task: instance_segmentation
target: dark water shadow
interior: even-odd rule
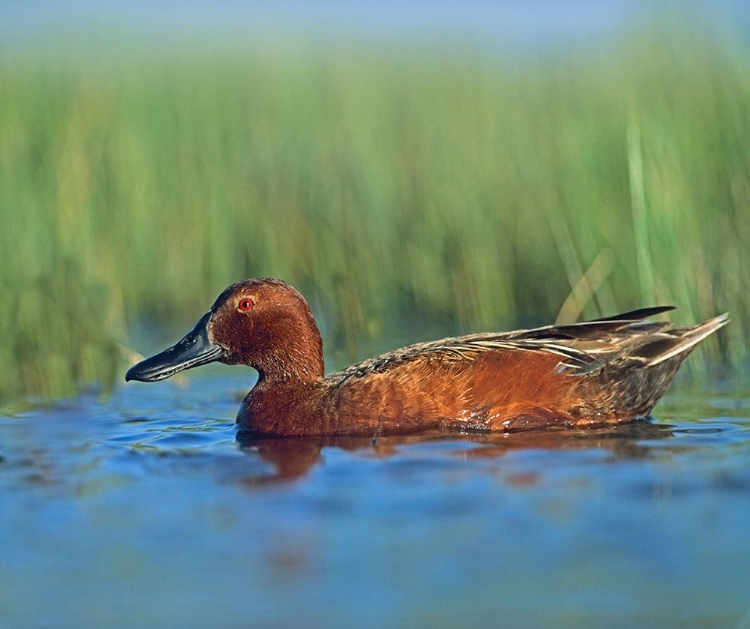
[[[323,462],[323,451],[329,447],[381,458],[393,457],[403,453],[412,445],[438,443],[446,446],[439,450],[441,456],[459,456],[463,459],[499,458],[512,451],[537,449],[546,450],[605,450],[617,459],[642,459],[651,456],[656,446],[655,441],[663,441],[675,437],[673,425],[657,424],[644,420],[610,428],[577,430],[544,430],[515,433],[465,433],[433,431],[416,434],[382,436],[377,438],[336,436],[277,438],[259,437],[247,431],[240,430],[235,437],[242,451],[251,456],[256,456],[273,467],[274,473],[245,479],[249,484],[299,479]]]

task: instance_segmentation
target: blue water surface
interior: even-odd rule
[[[678,386],[657,409],[657,419],[611,430],[463,436],[439,434],[404,438],[253,441],[235,430],[234,416],[249,374],[214,376],[192,375],[178,383],[124,385],[108,402],[87,393],[53,406],[28,407],[0,418],[0,626],[5,627],[676,627],[750,627],[750,394],[694,394],[687,385]]]

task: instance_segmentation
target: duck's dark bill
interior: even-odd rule
[[[185,337],[173,346],[156,355],[142,361],[128,370],[125,377],[126,381],[135,380],[151,382],[165,379],[180,371],[222,359],[224,349],[210,340],[208,332],[208,324],[211,313],[207,313]]]

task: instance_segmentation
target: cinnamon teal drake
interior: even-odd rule
[[[552,427],[599,427],[647,417],[694,346],[728,322],[725,314],[691,327],[673,328],[670,323],[644,319],[674,309],[669,306],[642,309],[599,320],[499,333],[480,333],[417,344],[386,353],[325,377],[321,335],[306,300],[291,285],[277,279],[250,279],[228,287],[189,333],[172,347],[131,367],[125,380],[158,381],[184,370],[214,361],[251,366],[259,372],[257,383],[244,399],[236,419],[241,428],[260,435],[296,436],[329,435],[380,435],[433,429],[458,430],[512,431]]]

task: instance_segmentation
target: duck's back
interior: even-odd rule
[[[549,426],[602,425],[623,422],[648,415],[673,378],[681,363],[694,345],[727,322],[725,315],[690,328],[671,328],[668,322],[648,322],[641,319],[672,309],[665,307],[640,310],[597,321],[495,334],[477,334],[414,345],[365,361],[327,377],[321,407],[325,432],[389,433],[440,427],[457,429],[510,431]]]

